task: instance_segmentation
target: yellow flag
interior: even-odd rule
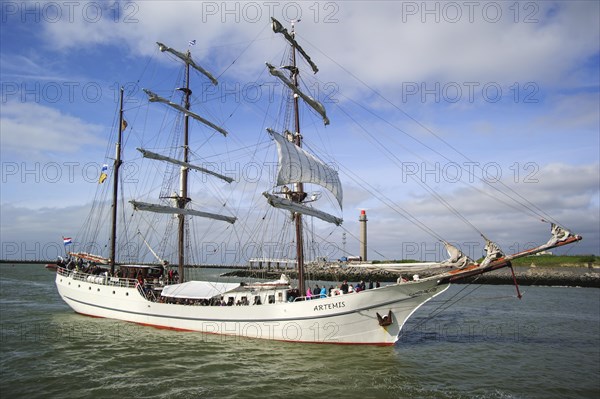
[[[106,180],[107,176],[107,174],[103,172],[102,172],[99,178],[99,184],[101,184]]]

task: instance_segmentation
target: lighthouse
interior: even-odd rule
[[[365,210],[361,210],[359,218],[360,228],[360,256],[362,261],[365,262],[367,261],[367,218]]]

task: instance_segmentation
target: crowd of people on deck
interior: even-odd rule
[[[82,272],[88,274],[95,275],[99,275],[107,271],[106,269],[99,266],[95,263],[90,261],[84,262],[85,261],[81,258],[74,259],[73,257],[69,256],[65,260],[63,257],[59,256],[56,262],[56,266],[66,269],[70,271],[75,271]]]
[[[225,297],[215,297],[208,299],[182,298],[159,296],[156,301],[160,303],[179,304],[185,305],[206,306],[246,306],[251,305],[246,296],[241,298],[236,301],[233,297],[229,297],[227,301],[225,301]],[[262,303],[259,296],[256,296],[254,300],[253,305],[261,305]]]
[[[131,268],[119,269],[114,273],[114,277],[121,278],[136,279],[136,287],[142,290],[146,297],[161,303],[167,303],[188,305],[211,306],[247,306],[251,304],[245,296],[235,301],[234,297],[229,297],[227,303],[223,297],[215,297],[208,299],[178,298],[156,295],[152,292],[155,285],[176,284],[179,280],[178,272],[171,268],[165,273],[164,267],[160,265],[160,275],[144,275],[140,269]],[[302,298],[300,291],[296,289],[288,289],[287,294],[287,301],[292,302],[296,300],[311,300],[359,292],[380,287],[379,281],[369,281],[368,286],[363,280],[354,285],[346,280],[336,286],[330,285],[329,288],[317,285],[313,288],[306,288],[306,295]],[[106,269],[90,261],[84,263],[82,258],[75,259],[69,256],[66,260],[59,256],[57,265],[68,270],[73,270],[87,274],[98,275],[104,273],[108,273]],[[252,305],[262,305],[260,296],[255,296]],[[268,302],[274,303],[274,300]]]
[[[380,286],[379,281],[374,282],[370,280],[368,285],[363,281],[361,281],[355,285],[349,284],[345,279],[342,284],[335,286],[331,285],[328,289],[325,286],[319,287],[318,283],[313,289],[307,287],[306,294],[306,299],[309,300],[347,294],[357,292],[364,291],[368,289],[379,288]]]

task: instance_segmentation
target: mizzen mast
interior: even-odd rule
[[[119,178],[119,169],[122,163],[121,158],[121,148],[122,134],[124,129],[123,108],[123,102],[124,90],[122,86],[120,89],[120,105],[118,129],[118,137],[115,150],[116,154],[114,164],[113,188],[112,199],[111,229],[110,244],[110,254],[109,256],[110,272],[113,276],[115,271],[116,249],[117,221],[118,186]]]

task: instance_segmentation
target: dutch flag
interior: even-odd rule
[[[190,40],[189,42],[189,46],[194,46],[196,44],[196,40],[194,39],[195,40]]]
[[[63,237],[63,242],[65,246],[71,244],[72,244],[72,239],[69,237]]]

